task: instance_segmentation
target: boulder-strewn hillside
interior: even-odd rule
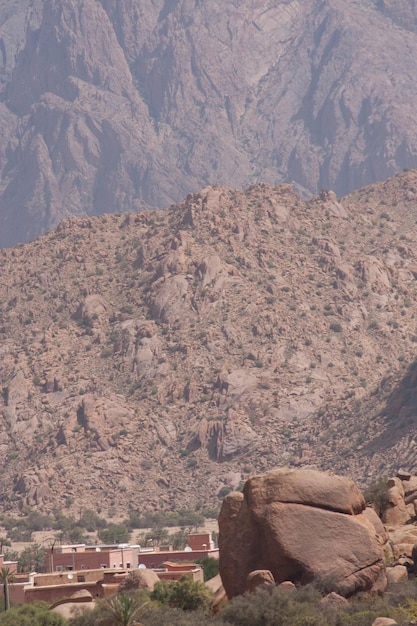
[[[236,2],[181,0],[20,0],[0,1],[0,247],[30,240],[55,226],[62,218],[72,215],[137,211],[146,208],[163,208],[207,184],[244,188],[260,180],[275,184],[292,181],[308,194],[330,187],[341,195],[361,186],[388,177],[404,167],[417,167],[417,124],[415,114],[417,98],[417,35],[414,2],[410,1],[277,0]]]
[[[306,203],[287,186],[254,185],[244,192],[208,187],[166,211],[67,219],[53,232],[27,244],[0,251],[0,381],[0,465],[3,479],[0,488],[3,506],[36,505],[45,511],[71,498],[81,505],[145,506],[163,508],[217,504],[224,487],[237,486],[252,473],[283,465],[297,466],[311,464],[349,474],[363,484],[402,465],[411,469],[417,464],[417,444],[414,439],[417,324],[415,300],[417,285],[416,229],[417,171],[408,171],[339,200],[329,191]]]

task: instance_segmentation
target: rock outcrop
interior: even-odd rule
[[[253,592],[259,588],[272,585],[275,586],[275,582],[274,578],[269,570],[255,570],[248,575],[247,582],[246,591]]]
[[[405,490],[402,481],[397,477],[389,479],[387,484],[388,490],[388,504],[386,510],[385,508],[383,519],[385,524],[391,526],[399,526],[406,523],[411,517],[405,502]]]
[[[245,592],[248,575],[255,570],[269,570],[277,583],[288,581],[304,584],[314,581],[320,581],[324,584],[331,584],[345,597],[362,590],[384,589],[386,582],[384,556],[373,526],[364,514],[365,504],[362,494],[351,480],[337,476],[310,470],[279,469],[248,480],[242,493],[233,493],[226,497],[223,503],[219,519],[220,573],[228,598]]]
[[[398,624],[397,623],[394,619],[390,618],[382,617],[378,617],[372,624],[372,626],[395,626]]]

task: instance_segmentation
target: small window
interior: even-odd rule
[[[128,562],[126,565],[127,569],[130,569],[131,568],[131,564]]]
[[[56,567],[56,571],[60,572],[63,571],[63,566],[61,565],[57,565]]]
[[[77,582],[81,583],[85,582],[85,576],[83,575],[78,575],[77,578]]]

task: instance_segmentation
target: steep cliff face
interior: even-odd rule
[[[380,11],[387,16],[388,16],[397,24],[403,28],[415,32],[417,27],[417,8],[415,0],[405,0],[401,3],[394,0],[378,0],[376,3]]]
[[[165,207],[208,183],[242,188],[259,179],[270,183],[295,182],[306,194],[333,187],[339,194],[388,176],[402,168],[417,166],[417,124],[414,113],[417,91],[415,16],[414,2],[401,3],[400,8],[390,1],[345,3],[340,0],[281,1],[203,2],[196,0],[149,0],[139,3],[129,0],[24,0],[16,4],[8,0],[0,3],[0,129],[3,139],[0,145],[0,246],[8,246],[32,238],[56,225],[64,216]]]

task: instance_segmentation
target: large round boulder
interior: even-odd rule
[[[366,504],[361,493],[354,483],[346,478],[312,470],[296,470],[284,468],[251,478],[245,485],[243,493],[231,493],[224,499],[219,518],[219,528],[220,572],[226,592],[229,598],[245,592],[248,574],[255,570],[270,570],[277,584],[288,580],[300,585],[317,581],[328,587],[332,587],[346,597],[358,591],[372,590],[384,590],[386,583],[383,549],[375,528],[364,512]]]

